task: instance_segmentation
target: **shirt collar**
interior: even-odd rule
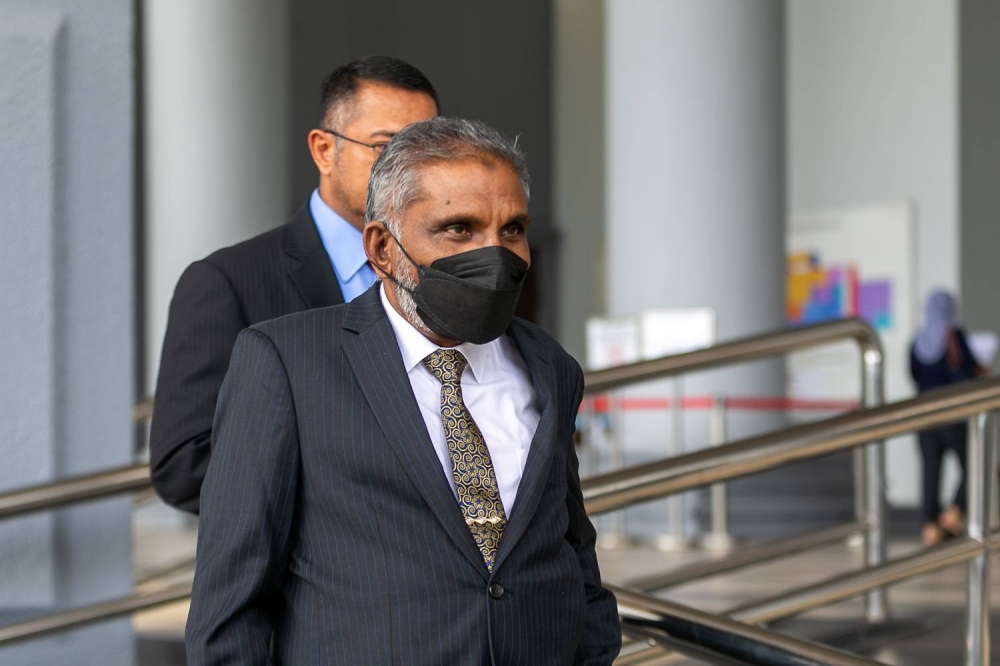
[[[440,348],[412,325],[391,305],[386,296],[384,283],[380,282],[379,287],[381,300],[391,324],[403,358],[404,368],[408,374],[424,360],[427,356]],[[477,383],[483,383],[489,374],[493,372],[498,362],[499,339],[482,345],[478,345],[466,342],[459,345],[455,348],[463,354],[468,362],[468,367],[472,374],[472,379]]]
[[[343,283],[348,282],[368,261],[364,250],[361,231],[339,216],[321,197],[317,189],[312,193],[309,204],[311,213],[325,249],[330,258],[338,278]]]

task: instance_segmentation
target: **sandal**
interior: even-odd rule
[[[945,540],[947,533],[938,523],[930,522],[925,524],[922,531],[921,540],[925,547],[929,547],[937,545]]]
[[[940,514],[938,524],[949,536],[956,537],[962,535],[966,529],[963,512],[956,506],[952,506],[945,510]]]

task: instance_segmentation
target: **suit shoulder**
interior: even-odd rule
[[[562,348],[560,344],[547,332],[539,326],[522,318],[515,317],[512,322],[514,326],[518,327],[537,343],[558,353],[568,355]]]
[[[213,264],[223,269],[230,268],[251,258],[280,252],[282,248],[287,225],[283,224],[243,241],[217,250],[206,257],[202,261]]]
[[[546,354],[556,363],[556,367],[562,369],[567,372],[574,373],[582,372],[580,365],[549,333],[537,325],[520,318],[514,318],[514,325],[519,327],[543,349]]]
[[[333,306],[312,309],[297,312],[261,322],[248,327],[265,335],[277,344],[293,338],[299,338],[315,334],[324,336],[331,326],[339,329],[343,320],[345,303]]]

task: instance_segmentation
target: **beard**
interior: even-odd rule
[[[410,292],[416,289],[419,282],[412,272],[412,268],[401,252],[397,257],[394,268],[395,278],[399,285],[393,285],[397,303],[400,307],[404,318],[419,331],[426,333],[431,332],[417,312],[417,305]]]

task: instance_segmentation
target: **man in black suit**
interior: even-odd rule
[[[151,473],[155,490],[169,505],[198,514],[200,489],[209,460],[212,423],[218,395],[238,332],[251,325],[286,314],[350,301],[370,287],[376,278],[365,257],[361,239],[368,177],[374,160],[395,133],[407,125],[437,115],[438,97],[431,83],[414,67],[393,57],[373,56],[350,62],[334,71],[322,84],[320,127],[308,133],[308,145],[319,173],[319,187],[288,224],[217,252],[189,266],[178,282],[171,304],[156,390],[150,438]]]
[[[572,440],[584,382],[579,365],[542,330],[512,315],[528,266],[528,178],[522,155],[515,146],[482,123],[440,118],[414,124],[398,133],[374,165],[369,185],[364,240],[368,258],[384,279],[352,303],[295,314],[253,326],[240,334],[219,400],[212,461],[204,484],[196,573],[186,636],[188,664],[322,664],[513,665],[611,664],[621,646],[615,597],[602,587],[594,548],[595,532],[585,512]]]

